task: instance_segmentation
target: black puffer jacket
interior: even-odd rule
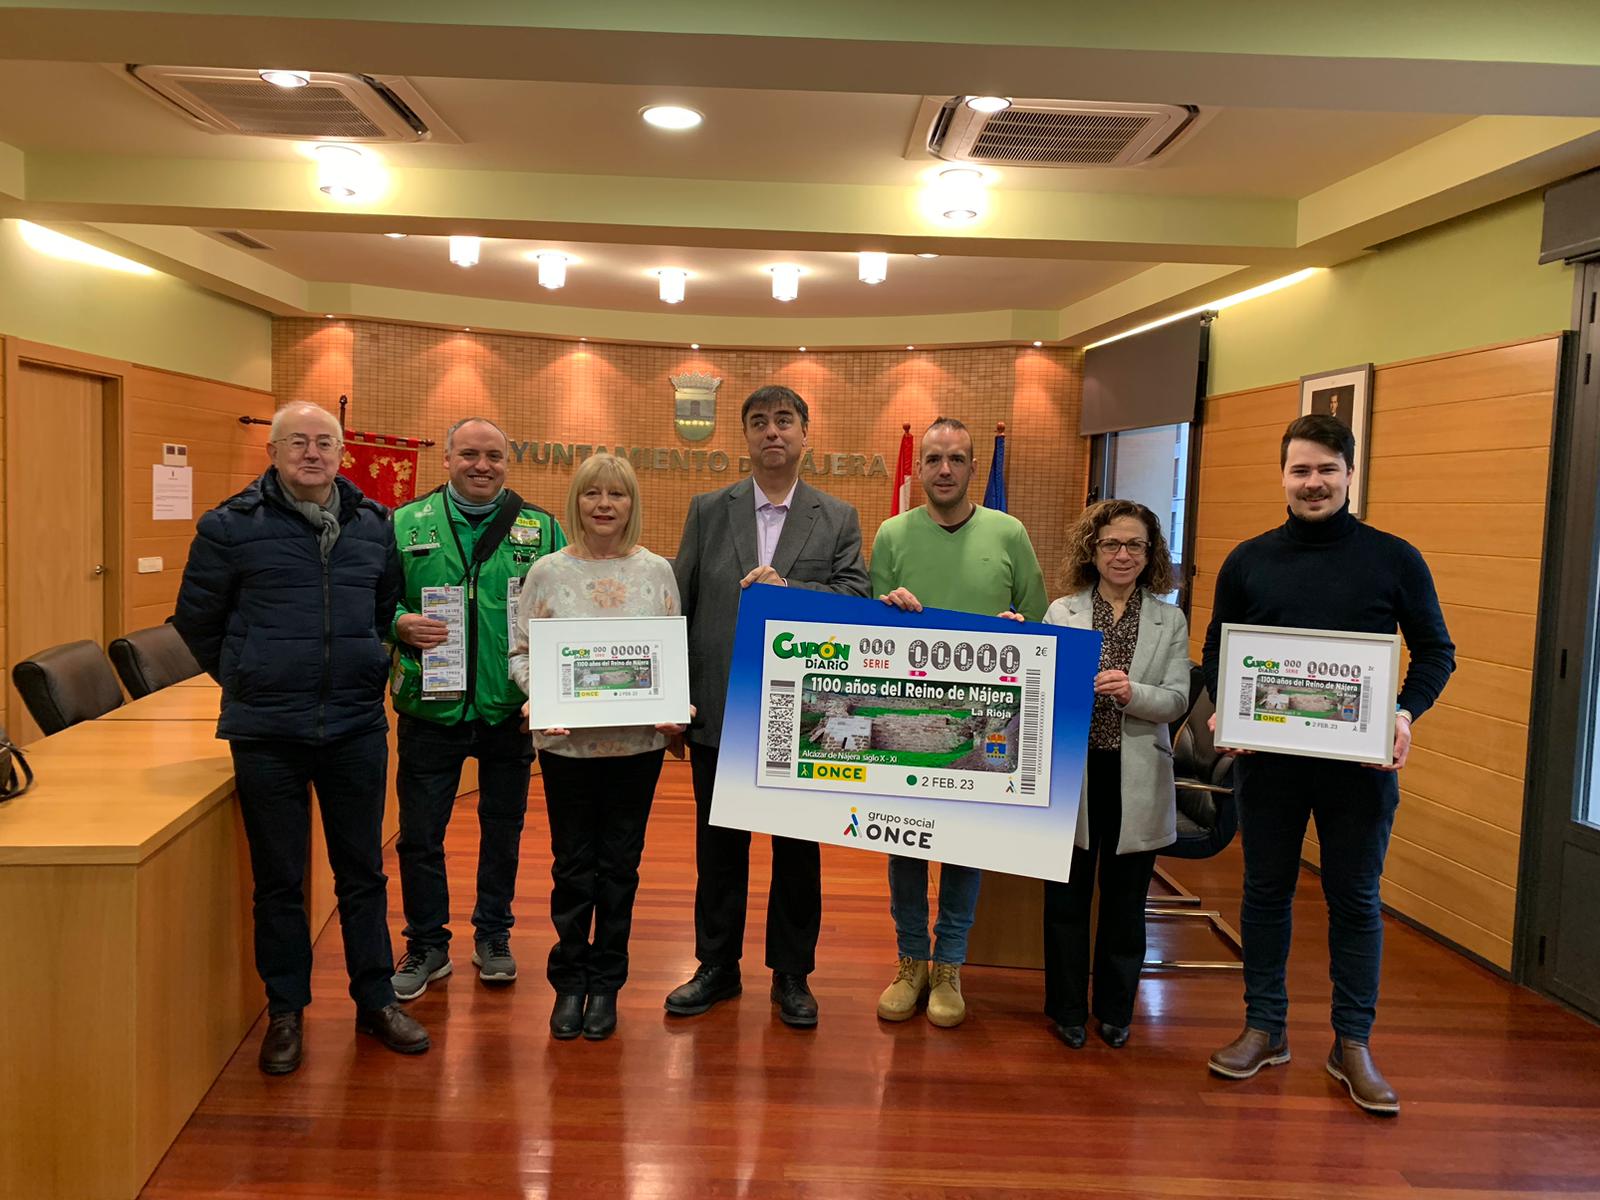
[[[173,623],[199,663],[224,689],[217,736],[227,739],[269,739],[321,743],[387,727],[383,695],[390,657],[379,639],[389,628],[404,584],[388,510],[339,477],[341,532],[324,567],[319,547],[319,532],[286,498],[275,469],[270,469],[253,484],[200,519],[183,578]]]

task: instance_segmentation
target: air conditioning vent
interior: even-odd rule
[[[188,119],[211,131],[249,136],[356,143],[459,141],[404,79],[310,71],[307,86],[286,89],[266,82],[254,70],[136,65],[127,68],[128,75],[177,108]]]
[[[213,231],[214,235],[243,248],[255,251],[268,251],[272,249],[270,245],[240,230],[225,229]]]
[[[963,96],[945,102],[929,130],[928,150],[941,159],[987,165],[1041,167],[1126,167],[1149,161],[1195,121],[1199,110],[1191,106],[1018,99],[999,113],[980,113],[968,107]]]

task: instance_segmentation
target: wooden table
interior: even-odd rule
[[[263,993],[252,964],[250,867],[228,752],[206,720],[88,721],[28,747],[37,782],[27,794],[0,807],[0,905],[18,957],[0,977],[0,1061],[6,1065],[0,1095],[0,1197],[133,1197],[263,1009]]]
[[[209,722],[214,726],[219,716],[220,690],[209,678],[202,676],[203,686],[192,685],[192,681],[166,688],[139,699],[131,701],[105,714],[102,720],[123,721],[161,721],[176,720]]]

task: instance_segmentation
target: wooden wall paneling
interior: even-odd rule
[[[1520,834],[1522,822],[1523,782],[1521,778],[1503,774],[1430,747],[1424,737],[1427,724],[1425,719],[1418,727],[1418,739],[1414,743],[1403,775],[1405,790],[1495,826],[1509,833]]]
[[[163,443],[174,442],[186,445],[193,481],[193,512],[195,521],[206,511],[243,488],[266,468],[266,427],[240,424],[240,415],[270,419],[276,403],[269,392],[134,365],[128,378],[122,462],[127,480],[124,519],[127,542],[125,569],[129,582],[125,599],[127,628],[139,628],[161,623],[172,612],[195,522],[156,521],[152,519],[151,466],[161,461]],[[137,572],[138,558],[161,557],[161,571],[142,575]]]

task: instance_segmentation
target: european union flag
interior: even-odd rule
[[[990,471],[983,501],[983,507],[1002,512],[1007,512],[1007,501],[1004,468],[1005,439],[1003,423],[998,425]]]

